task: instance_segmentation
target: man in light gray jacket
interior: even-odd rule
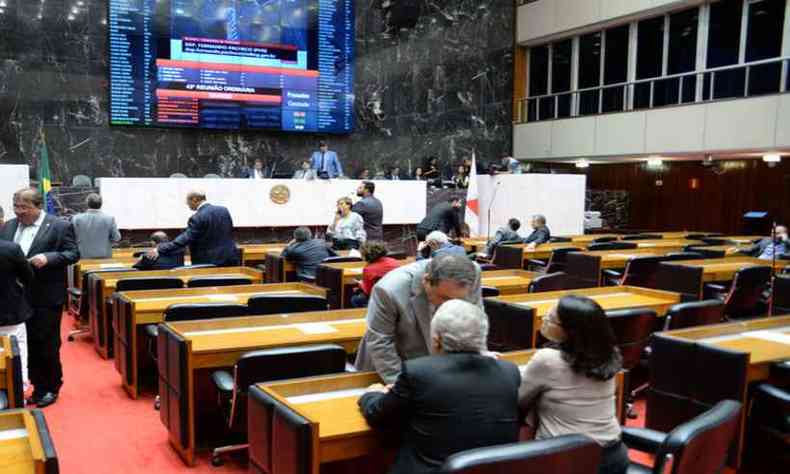
[[[379,281],[372,291],[366,318],[367,330],[359,346],[355,365],[358,370],[365,371],[375,370],[387,384],[393,383],[401,371],[402,361],[429,355],[431,345],[430,326],[434,313],[446,301],[453,299],[463,299],[482,308],[481,279],[480,267],[465,256],[448,255],[414,263],[392,271]]]
[[[120,241],[121,237],[114,218],[100,211],[102,204],[102,198],[97,194],[93,193],[87,196],[87,211],[75,216],[72,221],[80,252],[81,258],[86,259],[111,258],[112,254],[111,243]]]

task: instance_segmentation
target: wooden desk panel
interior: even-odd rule
[[[176,420],[166,416],[162,418],[169,432],[172,445],[188,465],[194,464],[196,446],[201,444],[212,422],[222,422],[216,407],[215,392],[208,393],[198,388],[207,386],[204,382],[197,383],[198,379],[207,377],[210,371],[221,369],[230,369],[244,353],[254,350],[308,344],[334,343],[343,346],[349,354],[355,352],[365,331],[365,309],[353,309],[317,312],[271,315],[183,322],[161,323],[158,344],[160,354],[166,354],[159,359],[160,394],[163,404],[161,410],[168,412],[180,412]],[[168,359],[169,354],[184,354],[185,365]],[[185,426],[188,432],[182,435],[179,431],[180,426]],[[186,417],[186,424],[182,423],[182,417]]]
[[[721,259],[710,259],[679,261],[671,264],[703,268],[703,282],[724,281],[731,281],[738,270],[753,266],[770,266],[772,261],[748,257],[740,257],[734,256]],[[788,265],[787,261],[777,260],[775,268],[778,271]]]
[[[8,401],[8,408],[20,408],[24,406],[24,400],[21,358],[16,339],[9,336],[0,336],[0,390],[5,391]]]
[[[7,474],[54,474],[58,472],[58,462],[50,434],[43,413],[39,410],[28,410],[19,409],[0,412],[0,472]]]
[[[372,372],[355,373],[308,378],[255,385],[251,390],[263,392],[273,399],[307,420],[311,425],[312,434],[310,450],[315,453],[309,470],[310,474],[319,474],[321,464],[358,458],[388,449],[385,441],[386,433],[374,431],[367,423],[357,405],[357,401],[368,386],[374,383],[381,383],[379,376]],[[502,359],[511,361],[523,368],[535,352],[534,350],[503,353]],[[618,387],[617,398],[618,416],[622,405],[622,373],[617,378]],[[278,434],[270,432],[266,439],[271,440]],[[269,474],[281,474],[276,471]],[[251,404],[256,402],[251,398]]]
[[[138,378],[139,368],[144,367],[148,361],[140,349],[138,341],[142,340],[142,329],[144,325],[162,323],[165,310],[173,304],[190,303],[188,304],[206,303],[246,304],[250,297],[262,294],[318,295],[326,298],[326,290],[317,286],[300,283],[283,283],[279,284],[249,285],[201,288],[137,291],[114,293],[113,298],[113,308],[114,354],[115,366],[122,377],[122,383],[127,392],[132,398],[136,398],[138,393]]]
[[[680,294],[671,292],[628,286],[618,286],[616,287],[601,287],[585,289],[556,291],[499,297],[492,300],[524,306],[535,309],[535,314],[533,322],[533,345],[535,345],[543,317],[554,307],[563,296],[570,295],[586,296],[596,301],[605,310],[640,308],[654,309],[659,316],[664,316],[670,307],[680,302],[681,298]]]
[[[351,308],[351,297],[354,290],[363,277],[363,268],[369,264],[363,261],[345,262],[320,264],[316,272],[316,285],[328,289],[328,295],[329,307],[332,309],[347,308]],[[399,261],[401,265],[413,264],[415,260],[413,256]]]
[[[102,358],[107,359],[113,357],[112,318],[112,304],[108,305],[104,303],[109,300],[114,292],[118,281],[127,278],[174,277],[180,278],[186,286],[192,278],[209,276],[220,277],[249,277],[253,283],[259,284],[263,282],[263,273],[259,270],[248,267],[217,267],[215,268],[184,268],[165,270],[137,271],[123,272],[101,273],[96,274],[90,287],[83,290],[83,297],[88,298],[90,326],[95,348]]]
[[[671,248],[648,248],[638,249],[620,250],[588,251],[583,253],[589,255],[601,257],[601,269],[624,269],[630,259],[638,257],[652,257],[663,256],[676,251]]]
[[[481,252],[485,251],[488,240],[487,238],[465,238],[461,239],[461,243],[464,247],[467,252]]]
[[[497,288],[501,295],[511,295],[528,293],[531,282],[536,278],[542,275],[541,273],[521,270],[496,270],[482,272],[482,278],[481,282],[482,286]]]

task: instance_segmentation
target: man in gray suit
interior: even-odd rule
[[[81,258],[88,259],[110,258],[112,254],[112,242],[119,242],[121,237],[114,218],[101,212],[102,200],[100,195],[93,193],[87,196],[87,211],[75,216],[72,221],[80,252]]]
[[[372,290],[366,318],[367,330],[359,346],[355,364],[357,369],[363,371],[376,370],[387,385],[393,383],[400,373],[403,361],[429,355],[431,346],[430,331],[431,321],[436,310],[445,302],[452,299],[463,299],[482,308],[481,279],[481,269],[466,256],[447,255],[414,263],[392,271],[379,281]]]

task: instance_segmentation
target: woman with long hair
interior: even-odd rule
[[[624,474],[628,466],[628,451],[621,439],[621,430],[616,414],[616,374],[622,369],[622,357],[616,345],[616,340],[603,309],[592,299],[580,296],[564,296],[549,314],[544,317],[540,331],[551,343],[548,347],[538,350],[525,367],[519,392],[519,403],[527,418],[527,424],[536,430],[535,439],[543,439],[567,434],[580,433],[593,439],[604,448],[598,474]]]

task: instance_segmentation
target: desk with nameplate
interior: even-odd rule
[[[263,284],[217,287],[117,292],[113,294],[113,312],[114,360],[116,369],[121,375],[123,387],[132,398],[137,398],[139,375],[149,362],[149,358],[145,357],[141,345],[143,338],[142,330],[145,325],[163,322],[165,310],[170,306],[176,304],[222,303],[231,304],[246,304],[249,298],[259,295],[313,295],[326,297],[326,289],[303,283],[283,283],[279,284]]]
[[[194,464],[196,449],[207,444],[211,435],[225,431],[214,429],[224,421],[216,406],[216,392],[210,388],[210,373],[222,369],[230,370],[244,353],[255,350],[311,344],[339,344],[350,354],[355,352],[366,328],[365,317],[366,309],[327,311],[164,323],[159,326],[158,346],[159,392],[161,401],[160,418],[168,430],[171,443],[187,465]]]
[[[0,471],[4,474],[55,474],[59,472],[58,461],[52,440],[43,412],[39,410],[16,409],[0,412]]]
[[[5,392],[8,402],[8,408],[20,408],[24,406],[24,399],[22,373],[22,362],[19,348],[15,337],[5,335],[0,337],[0,389]]]
[[[643,308],[655,310],[659,316],[663,316],[671,306],[680,302],[681,296],[677,293],[637,287],[624,286],[602,287],[523,294],[486,299],[486,310],[489,314],[489,318],[498,321],[504,319],[500,313],[510,313],[510,318],[518,318],[520,314],[528,321],[518,327],[528,331],[532,338],[532,347],[536,347],[539,331],[543,317],[554,307],[563,296],[570,295],[586,296],[596,301],[604,310],[631,309]]]
[[[92,275],[88,280],[88,288],[83,288],[82,296],[88,299],[88,307],[91,332],[96,350],[104,358],[111,358],[113,353],[112,322],[112,295],[115,291],[117,283],[121,279],[134,278],[175,277],[181,279],[186,287],[194,277],[247,277],[255,284],[263,283],[263,273],[259,270],[248,267],[220,267],[196,268],[182,267],[176,269],[164,270],[105,272],[99,272]]]
[[[381,378],[374,372],[360,372],[298,379],[260,384],[251,387],[248,405],[248,419],[256,425],[250,431],[250,460],[252,471],[273,474],[283,474],[278,466],[285,464],[292,468],[291,460],[301,468],[298,472],[318,474],[322,464],[341,461],[348,461],[373,456],[387,457],[398,446],[387,433],[372,429],[365,420],[358,406],[358,400],[371,384],[382,383]],[[281,423],[271,423],[276,410],[287,410],[307,431],[288,452],[276,449],[279,436],[290,434]],[[535,350],[502,353],[500,358],[514,363],[523,369],[535,352]],[[621,372],[617,377],[616,407],[619,418],[622,411],[623,387]],[[285,460],[272,461],[279,456],[284,456]]]

